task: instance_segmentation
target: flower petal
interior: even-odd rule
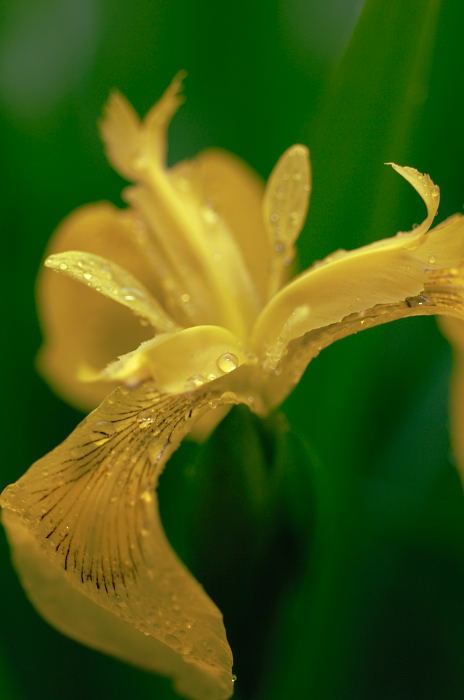
[[[198,391],[176,396],[160,395],[149,381],[134,390],[118,389],[84,420],[64,442],[32,466],[22,478],[3,492],[0,503],[4,509],[4,522],[13,548],[15,562],[28,594],[43,616],[61,630],[80,641],[125,660],[172,677],[178,691],[195,700],[220,700],[232,694],[231,653],[226,640],[221,614],[176,556],[165,537],[159,519],[154,488],[164,464],[194,421],[205,412],[224,404],[238,403],[240,398],[230,392]]]
[[[177,178],[171,178],[165,167],[164,156],[168,124],[181,101],[178,94],[182,80],[179,75],[143,120],[134,123],[135,116],[128,104],[119,96],[113,96],[109,101],[101,128],[109,159],[124,175],[136,183],[124,192],[125,199],[147,224],[154,243],[167,261],[173,279],[180,288],[184,287],[180,296],[189,299],[190,305],[184,311],[190,312],[190,325],[205,323],[224,325],[244,337],[249,331],[259,308],[257,294],[237,244],[226,222],[210,205],[209,200],[199,199],[194,187],[179,191]],[[184,178],[188,186],[190,179]]]
[[[192,160],[183,162],[170,170],[170,177],[181,193],[190,185],[194,187],[200,200],[209,204],[210,208],[221,216],[229,227],[240,249],[251,278],[255,284],[262,302],[266,299],[269,285],[270,260],[273,249],[270,244],[268,233],[264,225],[262,213],[262,205],[264,186],[261,180],[247,164],[228,152],[217,149],[211,149],[201,153]]]
[[[421,315],[448,315],[453,323],[460,323],[460,336],[463,337],[462,324],[464,317],[464,256],[461,255],[460,265],[449,268],[425,270],[422,293],[394,302],[374,305],[361,311],[351,313],[339,321],[310,331],[288,343],[285,353],[273,371],[272,381],[265,377],[261,380],[265,395],[264,399],[269,407],[279,404],[288,394],[301,377],[308,364],[322,350],[337,340],[378,325],[403,318]],[[462,434],[462,404],[457,402],[462,398],[464,382],[464,361],[459,366],[460,373],[455,380],[457,409],[456,413],[455,436]],[[458,454],[462,455],[464,464],[464,444],[460,437],[457,442]],[[460,232],[464,236],[463,224],[461,219]]]
[[[140,320],[123,307],[64,276],[44,268],[40,273],[37,286],[38,307],[45,340],[38,359],[40,369],[57,392],[71,403],[82,409],[93,408],[111,389],[107,382],[82,383],[79,378],[84,368],[100,370],[119,355],[129,351],[153,335],[151,329],[142,326]],[[106,202],[79,208],[63,221],[53,236],[47,254],[53,254],[76,248],[97,255],[110,255],[112,261],[123,266],[153,293],[160,293],[147,250],[145,239],[139,237],[140,227],[136,218],[131,212],[121,211]]]
[[[427,203],[428,215],[423,224],[409,233],[401,233],[394,237],[371,244],[348,253],[339,252],[314,266],[291,282],[270,301],[261,314],[255,326],[253,347],[257,353],[265,356],[265,364],[270,367],[276,366],[290,341],[312,330],[338,322],[350,314],[359,312],[378,304],[387,304],[420,294],[424,285],[424,273],[427,268],[442,268],[459,264],[464,255],[464,230],[462,216],[452,217],[428,233],[423,232],[435,214],[436,191],[431,180],[413,169],[394,166],[398,171],[411,182]]]
[[[136,314],[150,322],[153,327],[159,332],[168,332],[178,329],[177,325],[168,315],[149,292],[139,281],[123,268],[104,257],[81,251],[68,251],[52,255],[47,258],[45,262],[46,267],[66,275],[84,284],[111,299],[127,307]]]
[[[100,130],[105,145],[108,159],[117,171],[129,180],[138,180],[140,167],[146,159],[152,159],[159,165],[164,165],[166,149],[166,129],[171,119],[183,100],[180,93],[185,72],[180,72],[175,77],[163,95],[146,116],[142,122],[126,98],[116,91],[112,93],[105,108],[104,116],[100,124]]]
[[[238,338],[228,330],[221,326],[193,326],[171,334],[163,334],[142,344],[138,349],[124,356],[107,367],[102,376],[119,381],[138,381],[151,378],[160,392],[177,394],[194,389],[208,382],[213,381],[234,371],[240,366],[250,361]]]
[[[427,217],[421,224],[412,231],[413,235],[423,234],[429,229],[437,213],[440,199],[440,193],[439,188],[431,179],[429,175],[421,173],[414,168],[407,166],[400,166],[394,163],[386,163],[390,166],[410,183],[422,198],[427,208]]]
[[[293,259],[294,255],[294,244],[304,224],[308,208],[311,184],[311,175],[308,149],[302,145],[294,145],[285,151],[272,171],[265,190],[263,205],[263,215],[273,253],[271,260],[270,280],[268,293],[268,297],[273,296],[282,283],[283,272]]]

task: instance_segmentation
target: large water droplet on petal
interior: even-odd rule
[[[232,353],[224,353],[219,357],[217,361],[217,365],[220,371],[224,373],[229,373],[238,368],[239,362],[237,356]]]

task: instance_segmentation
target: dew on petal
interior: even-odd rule
[[[219,357],[217,361],[217,365],[220,371],[224,373],[229,373],[233,371],[238,368],[239,362],[237,356],[232,353],[224,353]]]

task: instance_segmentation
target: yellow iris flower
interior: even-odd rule
[[[130,206],[122,211],[105,202],[84,207],[72,214],[55,233],[38,290],[46,341],[40,355],[40,366],[50,381],[72,404],[94,409],[62,444],[37,462],[0,496],[4,519],[16,567],[31,601],[48,621],[70,637],[129,662],[171,677],[179,693],[195,700],[220,700],[233,694],[232,659],[220,612],[173,552],[165,536],[158,515],[155,487],[164,464],[187,433],[205,437],[233,404],[242,403],[263,416],[280,403],[298,381],[310,360],[335,340],[387,321],[425,313],[463,317],[464,218],[456,214],[429,231],[439,204],[439,188],[413,168],[391,165],[422,196],[428,215],[416,229],[350,252],[338,251],[288,282],[295,242],[306,218],[311,182],[308,152],[302,144],[289,148],[278,161],[265,188],[245,165],[226,152],[211,150],[169,169],[165,167],[166,129],[179,104],[180,75],[141,122],[123,96],[115,93],[109,100],[101,128],[109,160],[120,173],[134,184],[123,193]]]

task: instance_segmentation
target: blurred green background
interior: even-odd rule
[[[240,155],[265,177],[283,150],[295,141],[308,144],[312,153],[314,188],[310,215],[298,247],[301,268],[338,248],[352,248],[408,228],[424,216],[420,198],[383,162],[392,160],[430,173],[443,192],[439,219],[464,208],[463,0],[276,0],[230,3],[153,0],[4,0],[0,36],[0,85],[2,150],[3,310],[3,432],[2,487],[17,478],[29,464],[65,437],[81,416],[57,399],[34,371],[33,359],[41,340],[34,305],[34,282],[50,232],[71,209],[85,202],[108,199],[119,204],[122,181],[106,164],[95,125],[110,89],[118,86],[141,112],[153,104],[176,71],[187,68],[186,100],[170,131],[170,163],[218,145]],[[283,408],[291,429],[278,417],[260,425],[243,410],[234,411],[206,446],[183,445],[161,479],[161,504],[170,538],[222,608],[236,660],[238,700],[437,700],[464,698],[464,498],[448,443],[447,412],[451,351],[431,318],[417,318],[374,329],[336,344],[317,357]],[[2,534],[0,697],[4,700],[59,698],[177,698],[169,683],[83,648],[50,629],[29,606],[9,561],[8,547]]]

